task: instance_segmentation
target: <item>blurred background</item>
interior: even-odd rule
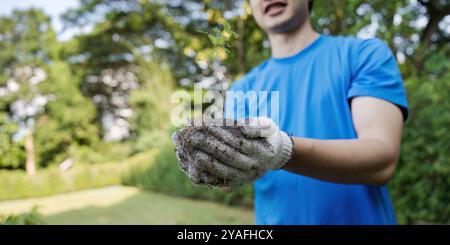
[[[270,55],[269,42],[253,21],[247,1],[171,0],[2,0],[0,14],[0,223],[13,224],[253,224],[251,185],[231,192],[193,186],[179,169],[169,135],[176,129],[170,124],[171,96],[176,89],[192,92],[194,83],[206,89],[230,84]],[[446,0],[399,0],[395,1],[315,0],[312,17],[315,28],[323,34],[357,36],[361,38],[377,37],[387,42],[398,59],[407,89],[411,112],[405,128],[401,157],[397,173],[389,184],[399,224],[450,224],[450,2]],[[238,40],[230,40],[230,52],[214,50],[207,35],[199,30],[208,32],[228,22],[240,36]]]

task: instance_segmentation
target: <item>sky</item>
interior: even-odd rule
[[[14,9],[26,9],[32,7],[36,7],[41,9],[47,14],[51,16],[52,20],[52,24],[55,30],[58,34],[58,40],[67,40],[71,38],[74,34],[80,31],[75,29],[66,30],[65,32],[61,32],[63,24],[59,17],[63,13],[68,9],[78,6],[78,0],[1,0],[0,15],[8,15],[12,13]]]

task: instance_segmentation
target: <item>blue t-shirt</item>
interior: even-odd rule
[[[369,96],[383,99],[400,107],[406,121],[408,114],[407,101],[402,79],[396,60],[387,45],[378,39],[363,40],[349,37],[334,37],[322,35],[306,48],[293,56],[279,59],[271,58],[258,66],[232,85],[231,91],[279,91],[276,96],[279,101],[279,113],[275,121],[279,124],[280,129],[293,136],[320,139],[353,139],[357,137],[352,120],[350,104],[351,98],[358,96]],[[396,224],[395,215],[389,195],[387,187],[383,186],[332,183],[281,170],[269,172],[254,183],[256,224]],[[271,104],[258,102],[258,112],[245,110],[245,117],[259,116],[259,111],[271,111],[265,107]],[[226,98],[227,117],[230,117],[230,106],[238,113],[231,100]],[[256,103],[249,100],[245,100],[245,103]],[[270,93],[267,100],[271,99]]]

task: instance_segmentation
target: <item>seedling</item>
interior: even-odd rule
[[[197,30],[201,33],[207,34],[208,37],[210,41],[213,46],[214,53],[217,54],[219,48],[223,49],[228,55],[230,52],[231,45],[228,43],[233,39],[237,39],[239,38],[239,34],[232,30],[232,28],[230,24],[226,21],[221,25],[213,28],[211,32],[201,31],[203,30]]]

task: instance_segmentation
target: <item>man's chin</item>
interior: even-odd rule
[[[290,32],[300,27],[302,21],[299,20],[289,16],[281,16],[276,19],[274,19],[269,22],[268,21],[265,29],[269,32],[274,33],[285,33]]]
[[[269,26],[267,29],[268,30],[273,33],[283,33],[290,32],[296,28],[297,27],[291,24],[291,23],[287,21],[288,22],[283,22],[274,24]]]

